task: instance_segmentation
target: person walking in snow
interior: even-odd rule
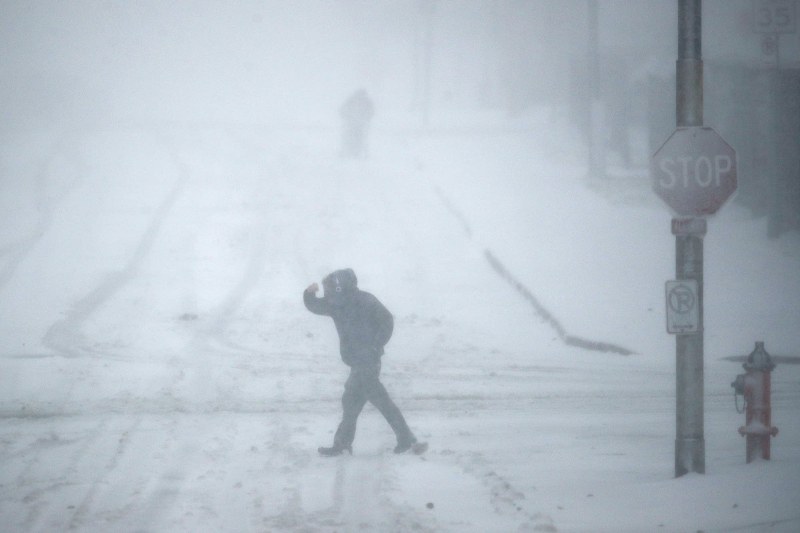
[[[359,89],[346,99],[339,110],[343,123],[341,155],[345,157],[357,158],[366,157],[366,143],[367,131],[374,112],[373,102],[364,89]]]
[[[392,334],[394,322],[392,315],[375,296],[358,288],[356,275],[352,269],[341,269],[330,274],[322,281],[324,292],[323,298],[315,296],[319,289],[318,283],[312,283],[303,293],[304,304],[310,312],[332,318],[339,336],[341,359],[351,368],[342,398],[343,416],[335,434],[332,447],[319,447],[319,454],[326,456],[336,456],[346,451],[352,454],[352,445],[355,435],[357,418],[368,400],[380,411],[395,433],[398,442],[393,452],[402,453],[410,449],[421,454],[427,446],[418,442],[408,426],[401,412],[389,396],[379,377],[384,349]]]

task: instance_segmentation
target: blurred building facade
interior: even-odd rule
[[[592,131],[599,129],[606,174],[621,168],[629,173],[646,168],[650,157],[675,128],[675,62],[677,58],[677,2],[631,2],[616,0],[501,0],[483,2],[420,0],[419,21],[431,32],[429,96],[432,107],[469,104],[502,110],[511,117],[525,113],[526,109],[542,106],[564,109],[568,119],[587,144],[593,143]],[[738,152],[739,189],[734,201],[750,209],[755,217],[768,217],[768,232],[771,237],[800,228],[800,30],[795,19],[780,28],[762,27],[766,16],[759,10],[787,6],[795,18],[800,10],[799,0],[704,0],[703,9],[704,124],[715,128]]]

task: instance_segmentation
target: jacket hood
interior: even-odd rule
[[[357,289],[357,277],[352,269],[348,268],[335,271],[330,274],[323,279],[323,286],[325,297],[329,298],[333,301],[338,300]]]

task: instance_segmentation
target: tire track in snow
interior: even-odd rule
[[[496,273],[508,283],[527,301],[531,304],[536,314],[553,329],[564,344],[588,350],[625,355],[632,355],[636,353],[630,349],[608,342],[590,340],[569,334],[561,323],[538,299],[527,287],[520,282],[496,256],[490,249],[484,249],[484,255],[487,261]],[[459,222],[468,238],[472,240],[472,229],[467,218],[438,186],[434,185],[434,189],[446,210],[452,214]]]
[[[270,245],[283,229],[272,225],[266,214],[270,206],[258,205],[254,220],[241,232],[247,236],[248,248],[242,271],[233,284],[224,291],[221,301],[204,314],[193,333],[184,351],[192,355],[192,359],[183,364],[191,368],[192,372],[179,372],[165,389],[171,391],[185,390],[187,395],[195,395],[200,391],[209,392],[209,384],[220,384],[216,377],[220,371],[220,355],[244,355],[256,358],[264,357],[263,350],[231,338],[231,325],[239,316],[244,305],[264,276],[270,257]],[[201,156],[213,149],[208,144],[225,144],[229,140],[239,145],[245,153],[237,156],[246,161],[257,160],[262,156],[252,153],[255,149],[238,139],[234,131],[222,128],[213,139],[200,135],[191,146],[180,147],[174,142],[171,153],[184,174],[197,178],[190,165],[192,150],[198,150]],[[212,394],[206,397],[206,409],[212,410],[220,408],[238,408],[235,400],[237,383],[236,379],[223,388],[219,386]],[[249,189],[248,202],[265,196],[257,186],[255,191]],[[247,178],[248,168],[232,171]],[[249,206],[245,204],[244,209],[249,211]],[[243,363],[246,367],[251,363]]]
[[[274,204],[275,194],[265,195],[262,189],[269,182],[260,180],[255,190],[251,190],[247,200],[252,203],[269,197],[270,204],[256,203],[256,219],[245,232],[248,236],[249,248],[246,264],[238,280],[227,293],[219,304],[204,317],[204,325],[199,328],[189,350],[194,351],[207,349],[210,344],[244,354],[259,356],[263,355],[263,350],[233,340],[228,333],[229,327],[253,291],[265,276],[270,260],[270,244],[282,240],[289,228],[279,227],[271,224],[267,214],[283,206]],[[228,140],[242,149],[238,159],[250,162],[256,161],[260,166],[264,164],[263,146],[251,139],[258,132],[249,132],[229,125],[218,129],[214,140],[219,144],[226,144]],[[188,175],[192,172],[177,146],[172,152]],[[211,141],[201,137],[194,141],[200,146]],[[242,173],[247,175],[247,168]],[[250,205],[244,209],[251,209]]]
[[[140,416],[135,418],[131,424],[120,434],[117,440],[117,444],[111,456],[106,464],[99,470],[99,474],[91,483],[86,493],[83,497],[81,503],[76,506],[71,518],[68,523],[68,529],[74,530],[79,529],[85,524],[90,514],[95,501],[100,493],[109,486],[107,479],[114,473],[121,460],[122,456],[126,454],[128,450],[131,438],[131,434],[135,433],[142,421]],[[112,432],[112,436],[117,434]]]
[[[507,515],[518,515],[524,520],[517,530],[521,532],[533,531],[554,533],[558,531],[551,517],[543,513],[537,512],[530,512],[526,509],[527,503],[525,494],[517,489],[504,477],[488,466],[488,462],[481,453],[476,452],[463,455],[457,459],[464,472],[474,476],[490,491],[490,503],[497,513]]]
[[[60,138],[51,149],[49,154],[41,163],[35,177],[36,185],[36,197],[35,204],[38,211],[38,217],[34,228],[30,234],[0,248],[0,257],[7,260],[0,271],[0,293],[13,277],[17,269],[41,238],[49,229],[52,224],[54,213],[61,201],[81,183],[87,164],[75,154],[76,150],[68,151],[69,142],[78,136],[73,131],[73,135],[62,134]],[[76,169],[74,173],[56,194],[48,196],[48,188],[51,177],[51,166],[59,156],[69,156],[75,165]]]
[[[272,457],[278,456],[289,460],[295,468],[293,476],[291,472],[280,472],[288,477],[283,489],[285,499],[281,509],[277,514],[263,518],[264,524],[268,524],[281,529],[298,527],[306,523],[303,519],[301,491],[297,473],[308,461],[308,455],[303,456],[298,450],[293,449],[289,441],[291,432],[285,417],[279,415],[270,417],[271,431],[267,447]],[[283,379],[279,379],[276,388],[277,393],[276,400],[282,403],[285,399],[285,387]]]
[[[621,346],[606,342],[589,340],[569,334],[561,324],[538,300],[531,291],[513,276],[510,271],[487,249],[484,254],[487,260],[494,270],[506,281],[525,299],[533,306],[537,314],[555,330],[561,340],[567,345],[594,351],[616,353],[622,355],[631,355],[636,353]]]
[[[106,429],[108,421],[104,418],[90,431],[89,435],[81,438],[78,448],[70,454],[65,466],[59,468],[58,472],[49,472],[50,478],[44,483],[35,483],[35,468],[39,467],[43,451],[52,448],[71,445],[75,440],[64,440],[53,432],[47,437],[40,437],[15,458],[25,462],[25,468],[17,475],[15,483],[20,494],[25,494],[19,499],[28,506],[23,523],[25,531],[42,530],[46,529],[42,523],[51,514],[61,515],[64,511],[60,508],[56,511],[50,509],[44,496],[52,492],[59,491],[75,482],[70,480],[70,474],[76,472],[79,463],[93,448],[96,442],[100,440]]]
[[[69,453],[69,459],[59,465],[58,472],[48,471],[49,480],[47,486],[40,486],[28,492],[22,499],[29,507],[24,523],[24,530],[52,530],[55,522],[61,525],[56,529],[80,529],[85,522],[98,495],[109,487],[108,477],[115,472],[121,458],[128,450],[131,434],[135,432],[141,421],[141,417],[137,417],[120,431],[109,430],[111,418],[105,416],[85,434],[78,439],[64,440],[53,433],[48,439],[39,438],[24,455],[33,454],[22,473],[17,476],[17,484],[20,488],[29,487],[32,483],[27,477],[33,476],[33,469],[41,466],[40,462],[44,451],[56,447],[70,446],[78,442],[77,448]],[[51,493],[62,494],[78,493],[80,502],[66,507],[62,498],[51,501],[44,497]],[[88,471],[92,476],[88,482],[79,480],[79,476]],[[99,469],[94,462],[102,462],[108,455],[109,447],[112,451],[109,458]],[[109,446],[109,441],[115,441],[114,445]],[[85,460],[91,464],[84,465]]]
[[[280,512],[269,517],[263,522],[280,530],[303,528],[313,531],[334,531],[359,529],[367,531],[418,531],[424,533],[438,531],[433,516],[419,511],[407,505],[396,503],[390,495],[395,491],[396,469],[404,457],[387,457],[392,452],[378,451],[372,455],[359,454],[313,460],[302,468],[311,468],[333,476],[330,505],[322,509],[309,512],[303,510],[302,493],[295,482],[290,483],[291,489],[287,489],[287,500]],[[323,477],[316,473],[315,479]]]
[[[137,484],[132,492],[137,498],[130,501],[115,514],[119,516],[136,516],[152,525],[149,529],[168,520],[169,515],[175,511],[184,500],[204,496],[195,490],[190,490],[196,481],[190,480],[190,471],[202,464],[208,466],[199,457],[203,448],[209,445],[209,439],[197,440],[190,437],[199,431],[187,430],[187,426],[191,427],[195,422],[192,417],[171,415],[166,423],[168,429],[164,435],[160,435],[160,447],[154,470],[158,474],[152,477],[140,476]],[[190,512],[210,509],[206,502],[195,502],[188,506]],[[210,474],[210,469],[198,479]]]
[[[263,275],[268,258],[267,237],[267,220],[262,216],[260,221],[250,234],[252,235],[252,243],[245,269],[239,280],[228,293],[223,301],[210,313],[207,326],[199,330],[192,344],[191,350],[203,349],[210,342],[214,342],[223,347],[248,354],[259,355],[261,352],[253,348],[249,348],[230,339],[226,333],[229,325]]]
[[[103,355],[88,347],[83,340],[81,329],[83,324],[101,305],[112,297],[136,276],[140,266],[151,250],[169,213],[183,192],[188,176],[180,161],[170,152],[175,160],[179,175],[166,197],[162,200],[129,260],[122,270],[110,274],[93,290],[74,305],[65,318],[51,325],[42,340],[43,345],[62,356],[73,358],[92,353],[98,356]]]

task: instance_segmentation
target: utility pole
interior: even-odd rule
[[[704,343],[703,320],[703,239],[707,229],[706,218],[672,218],[672,229],[676,244],[676,280],[694,280],[697,284],[697,303],[699,314],[699,322],[696,332],[676,335],[676,415],[675,476],[679,477],[690,472],[705,473],[704,408]],[[678,128],[703,126],[703,81],[701,0],[678,0],[678,58],[676,64],[676,124]]]
[[[707,231],[706,217],[715,214],[734,193],[738,187],[736,152],[714,129],[703,126],[703,65],[701,51],[701,0],[678,0],[678,59],[676,63],[676,129],[653,156],[651,171],[654,192],[670,206],[674,216],[671,223],[676,245],[676,280],[666,283],[667,332],[676,335],[676,411],[675,476],[679,477],[690,472],[705,473],[704,396],[703,239]]]
[[[603,132],[605,121],[604,107],[601,98],[600,63],[599,48],[599,23],[598,0],[587,0],[588,20],[588,47],[587,54],[590,90],[589,115],[589,178],[593,179],[605,177],[605,148]]]
[[[432,62],[433,44],[433,34],[434,16],[436,8],[435,0],[419,0],[418,5],[422,20],[422,37],[421,35],[422,46],[421,55],[422,55],[420,96],[422,113],[422,123],[423,129],[427,129],[430,123]]]

